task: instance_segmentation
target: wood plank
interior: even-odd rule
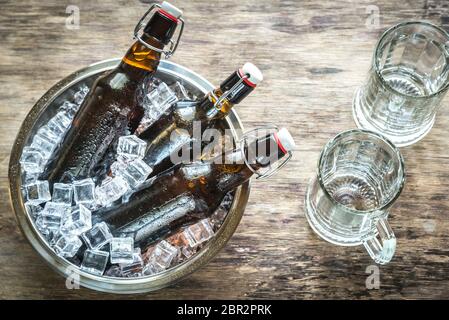
[[[298,143],[298,149],[291,163],[271,180],[254,182],[246,213],[236,233],[223,251],[208,265],[178,284],[155,293],[133,296],[139,299],[234,298],[362,298],[449,298],[449,274],[448,223],[449,155],[447,98],[431,133],[419,143],[403,150],[407,168],[407,182],[404,192],[391,213],[391,223],[398,239],[397,255],[389,265],[380,267],[380,290],[367,290],[365,269],[372,263],[362,247],[345,248],[332,245],[318,239],[307,225],[303,208],[304,193],[309,180],[314,174],[319,153],[326,141],[340,131],[355,127],[352,119],[351,104],[353,92],[365,79],[376,40],[385,28],[405,19],[425,19],[449,28],[449,4],[443,0],[378,0],[381,26],[373,29],[365,26],[369,16],[365,9],[374,2],[368,0],[304,1],[259,0],[239,1],[179,1],[172,1],[184,10],[187,23],[184,37],[178,51],[172,60],[188,67],[216,83],[236,67],[249,60],[258,65],[264,73],[265,81],[237,110],[247,129],[272,123],[288,127]],[[9,201],[7,185],[7,172],[9,153],[20,124],[37,99],[55,82],[83,66],[104,59],[121,56],[130,44],[133,27],[148,6],[136,0],[69,1],[80,8],[81,20],[80,30],[66,30],[66,3],[54,0],[42,1],[32,0],[20,1],[0,0],[0,57],[0,211],[0,298],[79,298],[88,299],[121,298],[84,289],[67,291],[63,278],[54,273],[35,253],[17,227]]]

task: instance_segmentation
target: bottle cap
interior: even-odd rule
[[[281,150],[285,153],[292,152],[295,147],[296,146],[292,136],[286,128],[281,128],[278,132],[274,133],[274,136],[278,145]]]
[[[248,77],[245,81],[245,82],[254,87],[263,80],[263,75],[259,68],[258,68],[253,64],[248,62],[243,65],[243,66],[240,70],[242,74],[243,75],[247,75]]]
[[[177,20],[177,19],[181,17],[183,13],[182,10],[179,9],[173,5],[168,2],[164,1],[161,5],[161,9],[166,13],[168,14]]]

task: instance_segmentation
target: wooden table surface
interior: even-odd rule
[[[31,247],[18,228],[9,202],[7,169],[10,151],[20,124],[35,102],[56,82],[79,68],[100,60],[123,55],[130,43],[133,27],[149,5],[135,0],[69,0],[26,0],[20,1],[0,0],[0,298],[81,298],[85,299],[128,298],[144,299],[235,298],[315,299],[320,298],[449,298],[449,155],[447,98],[430,134],[417,144],[402,150],[407,168],[406,187],[391,213],[390,221],[398,240],[396,256],[390,264],[380,267],[380,288],[370,290],[366,288],[367,268],[373,264],[362,247],[338,247],[322,241],[311,231],[304,216],[303,201],[307,184],[315,172],[318,155],[326,141],[342,130],[354,128],[351,106],[353,91],[365,80],[376,41],[384,29],[405,19],[424,19],[449,28],[449,3],[444,0],[359,0],[317,1],[313,0],[175,1],[185,12],[186,30],[178,51],[172,60],[188,67],[216,83],[245,61],[252,61],[262,69],[266,79],[238,110],[246,130],[271,123],[290,128],[298,146],[294,158],[287,167],[269,180],[255,181],[243,220],[224,250],[207,265],[178,284],[155,293],[125,297],[95,292],[87,289],[67,290],[64,279],[52,271]],[[66,27],[66,6],[77,5],[80,11],[80,29],[73,30]],[[379,20],[374,16],[379,9]]]

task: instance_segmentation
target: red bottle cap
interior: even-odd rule
[[[285,154],[292,151],[295,147],[296,146],[292,136],[286,128],[281,128],[278,132],[274,133],[274,137],[279,147]]]

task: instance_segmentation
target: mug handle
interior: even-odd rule
[[[386,264],[391,261],[394,255],[396,247],[396,238],[393,231],[386,218],[379,218],[376,225],[377,233],[373,236],[364,240],[363,239],[363,244],[371,257],[376,263],[381,264]]]

